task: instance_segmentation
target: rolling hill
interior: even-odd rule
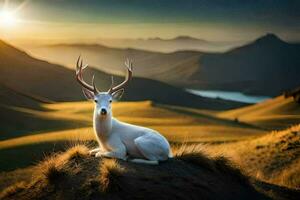
[[[42,131],[40,130],[46,131],[64,128],[77,126],[79,127],[84,125],[84,123],[78,120],[75,125],[71,120],[66,120],[62,121],[59,119],[51,118],[46,115],[42,114],[50,111],[50,110],[42,106],[43,101],[38,99],[40,97],[35,97],[29,96],[25,94],[2,85],[0,85],[0,126],[1,128],[0,141],[6,139],[21,136],[25,134],[34,132],[36,134]]]
[[[17,91],[20,91],[24,93],[37,96],[54,101],[65,101],[78,100],[82,99],[80,95],[81,91],[80,87],[75,87],[74,73],[70,70],[58,65],[54,65],[40,60],[34,59],[24,52],[19,50],[8,44],[0,40],[0,58],[1,62],[0,67],[0,84],[4,85]]]
[[[73,60],[81,53],[88,59],[91,64],[97,68],[113,74],[120,74],[122,69],[124,59],[128,57],[134,60],[137,76],[154,79],[177,86],[198,89],[220,90],[239,91],[247,93],[275,96],[280,95],[283,91],[294,88],[300,85],[298,77],[300,61],[298,57],[300,50],[300,45],[285,42],[273,34],[267,34],[250,43],[223,53],[208,53],[196,51],[180,51],[168,53],[163,53],[134,49],[128,49],[112,48],[100,45],[88,44],[64,44],[45,46],[28,49],[33,55],[50,61],[71,67],[73,63],[69,62]],[[185,41],[188,38],[178,38]],[[193,40],[189,37],[188,40]]]
[[[178,66],[188,66],[185,74],[177,74],[176,78],[186,79],[192,75],[197,69],[197,63],[190,65],[192,63],[199,60],[201,53],[194,51],[182,51],[170,53],[160,53],[158,52],[141,50],[129,48],[113,48],[96,44],[59,44],[53,45],[42,46],[27,50],[33,55],[37,57],[51,62],[60,64],[73,69],[74,62],[80,54],[84,56],[91,66],[94,66],[98,69],[105,72],[119,75],[123,73],[124,59],[129,58],[133,60],[134,68],[136,76],[159,80],[159,77],[167,71],[174,69],[175,71]],[[175,72],[168,74],[171,75],[177,73]],[[165,79],[164,82],[166,82],[170,79]]]
[[[230,199],[234,200],[243,199],[248,199],[267,200],[272,199],[291,200],[296,199],[300,191],[291,190],[273,185],[262,183],[248,178],[238,169],[230,164],[227,160],[222,157],[212,158],[207,157],[193,147],[174,150],[175,152],[175,157],[156,166],[141,165],[112,159],[105,158],[101,159],[89,156],[87,147],[83,146],[76,146],[63,153],[50,156],[44,161],[35,166],[30,178],[28,178],[9,187],[0,194],[1,199],[78,199],[174,199],[203,199],[208,200],[212,199],[217,200]],[[284,195],[273,195],[284,191]]]
[[[38,60],[31,57],[27,54],[17,49],[12,46],[0,41],[0,58],[1,62],[0,69],[0,84],[5,85],[5,86],[28,96],[33,96],[38,99],[44,101],[73,101],[84,100],[80,86],[76,82],[73,70],[68,69],[61,66],[48,63],[44,61]],[[225,109],[245,105],[239,103],[227,101],[209,99],[193,95],[183,90],[158,81],[142,78],[133,78],[131,85],[127,89],[124,99],[125,101],[153,100],[159,103],[166,103],[176,105],[183,105],[193,107],[212,109]],[[107,90],[111,84],[110,75],[94,69],[90,69],[87,73],[87,79],[91,81],[91,74],[95,74],[97,84],[100,84],[100,88]],[[116,77],[116,82],[121,81],[122,77]],[[76,62],[73,58],[70,62]],[[185,101],[185,99],[189,99],[189,101]]]
[[[300,144],[300,125],[297,125],[282,131],[275,131],[260,137],[230,144],[223,144],[214,149],[216,152],[222,152],[222,155],[226,155],[238,164],[252,176],[254,176],[262,180],[293,188],[297,188],[300,189],[300,156],[299,152]]]
[[[244,107],[240,109],[235,109],[228,111],[216,113],[218,117],[244,122],[272,130],[284,129],[296,124],[300,123],[300,108],[299,104],[294,101],[292,97],[286,98],[284,96],[280,96],[273,99],[268,100],[254,105]]]
[[[81,141],[85,142],[94,141],[94,136],[92,126],[93,103],[89,102],[64,102],[66,103],[42,104],[40,105],[43,110],[38,111],[31,109],[18,109],[17,111],[24,115],[17,116],[16,120],[11,119],[1,126],[9,128],[10,131],[2,131],[0,145],[0,156],[5,162],[0,163],[0,170],[8,171],[20,167],[26,167],[39,160],[43,157],[45,153],[59,150],[71,144],[75,141]],[[247,124],[234,122],[233,120],[220,119],[213,117],[201,112],[197,109],[192,109],[155,104],[149,101],[143,101],[141,102],[114,102],[113,107],[114,117],[122,121],[151,128],[161,132],[170,141],[174,143],[180,143],[184,142],[191,143],[199,142],[208,143],[215,143],[235,141],[260,136],[266,133],[264,130]],[[16,126],[23,120],[29,124],[23,123],[24,127]],[[22,160],[17,156],[22,152]],[[36,129],[30,130],[35,125]],[[15,130],[11,130],[13,126]]]

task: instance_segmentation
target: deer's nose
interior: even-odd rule
[[[103,115],[106,115],[107,114],[107,110],[103,108],[102,108],[100,112],[102,116]]]

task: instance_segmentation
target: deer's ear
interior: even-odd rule
[[[82,88],[83,93],[85,97],[89,100],[95,99],[94,98],[94,93],[84,88]]]
[[[120,100],[124,92],[124,89],[123,88],[113,93],[112,94],[113,99],[116,100]]]

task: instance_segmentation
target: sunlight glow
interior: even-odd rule
[[[15,25],[17,20],[16,19],[15,13],[13,12],[8,11],[4,10],[5,11],[1,11],[0,14],[0,26],[7,27],[9,27]]]

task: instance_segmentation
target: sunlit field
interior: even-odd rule
[[[251,125],[237,123],[233,121],[215,118],[200,112],[202,111],[187,109],[180,107],[156,105],[148,100],[143,102],[122,102],[113,104],[113,112],[115,117],[122,121],[155,129],[163,134],[172,142],[220,142],[233,141],[258,136],[265,133],[264,130]],[[17,111],[31,114],[40,118],[55,119],[66,121],[72,120],[75,124],[76,121],[85,122],[90,125],[86,127],[63,130],[34,134],[27,133],[26,136],[21,136],[6,140],[0,142],[0,149],[11,147],[34,144],[35,143],[50,142],[70,140],[93,140],[94,136],[92,128],[93,103],[87,102],[78,102],[74,103],[63,103],[43,105],[48,111],[40,111],[20,108],[16,108]]]
[[[233,160],[245,169],[250,174],[262,180],[281,185],[293,188],[298,188],[300,183],[299,180],[299,171],[300,167],[299,152],[300,126],[297,125],[282,131],[273,131],[261,137],[229,144],[224,144],[206,149],[212,154],[223,155],[227,156],[232,160]]]
[[[277,129],[283,129],[287,128],[291,125],[295,125],[299,123],[300,119],[300,114],[299,116],[300,109],[299,105],[294,102],[293,98],[289,98],[287,99],[283,96],[279,96],[279,97],[256,104],[252,106],[245,107],[240,109],[236,109],[228,111],[218,113],[216,116],[223,118],[230,119],[234,120],[234,119],[261,127],[267,128],[271,130]]]
[[[62,0],[58,1],[0,0],[0,200],[90,200],[107,199],[117,200],[148,199],[171,200],[300,200],[300,44],[299,23],[300,3],[294,0],[245,2],[241,0],[228,1],[208,0],[137,0],[133,1],[115,0]]]
[[[215,112],[211,112],[207,110],[203,110],[157,104],[150,101],[142,101],[140,102],[117,102],[113,103],[113,113],[116,118],[123,121],[152,128],[162,133],[173,144],[180,144],[185,143],[206,145],[200,149],[213,155],[225,155],[242,166],[253,175],[264,169],[256,164],[245,164],[245,157],[251,163],[255,161],[252,157],[257,154],[257,157],[265,158],[259,152],[253,153],[257,151],[261,151],[259,146],[265,146],[260,142],[273,144],[273,141],[267,142],[271,139],[263,139],[265,138],[272,138],[266,129],[265,129],[257,123],[247,123],[228,118],[223,118],[226,114],[231,112],[235,113],[240,111]],[[3,169],[10,170],[22,166],[26,173],[32,172],[31,166],[33,160],[40,159],[47,153],[67,148],[77,143],[86,144],[91,147],[95,145],[95,138],[91,122],[92,120],[94,103],[90,102],[70,102],[68,103],[41,104],[43,110],[39,110],[19,108],[14,108],[19,112],[23,112],[43,118],[64,121],[68,124],[67,128],[60,126],[57,130],[49,131],[41,131],[37,133],[26,133],[0,142],[1,156],[9,162],[1,166]],[[280,98],[283,105],[290,107],[294,105],[293,100]],[[281,185],[287,185],[294,187],[296,183],[287,183],[286,180],[281,180]],[[291,126],[293,121],[285,121],[284,126]],[[264,114],[270,118],[274,115],[270,111]],[[278,100],[276,99],[269,102],[275,102],[272,108],[274,108]],[[73,122],[73,128],[69,128],[69,121]],[[22,152],[22,157],[14,158]],[[269,181],[265,174],[262,178]],[[5,179],[8,183],[10,179],[15,180],[15,178]],[[253,108],[250,105],[249,108],[243,108],[240,110]],[[274,177],[270,181],[275,182]],[[266,165],[270,162],[264,161]],[[269,155],[274,155],[271,151]],[[215,117],[220,115],[222,118]],[[78,121],[78,127],[75,126]]]

